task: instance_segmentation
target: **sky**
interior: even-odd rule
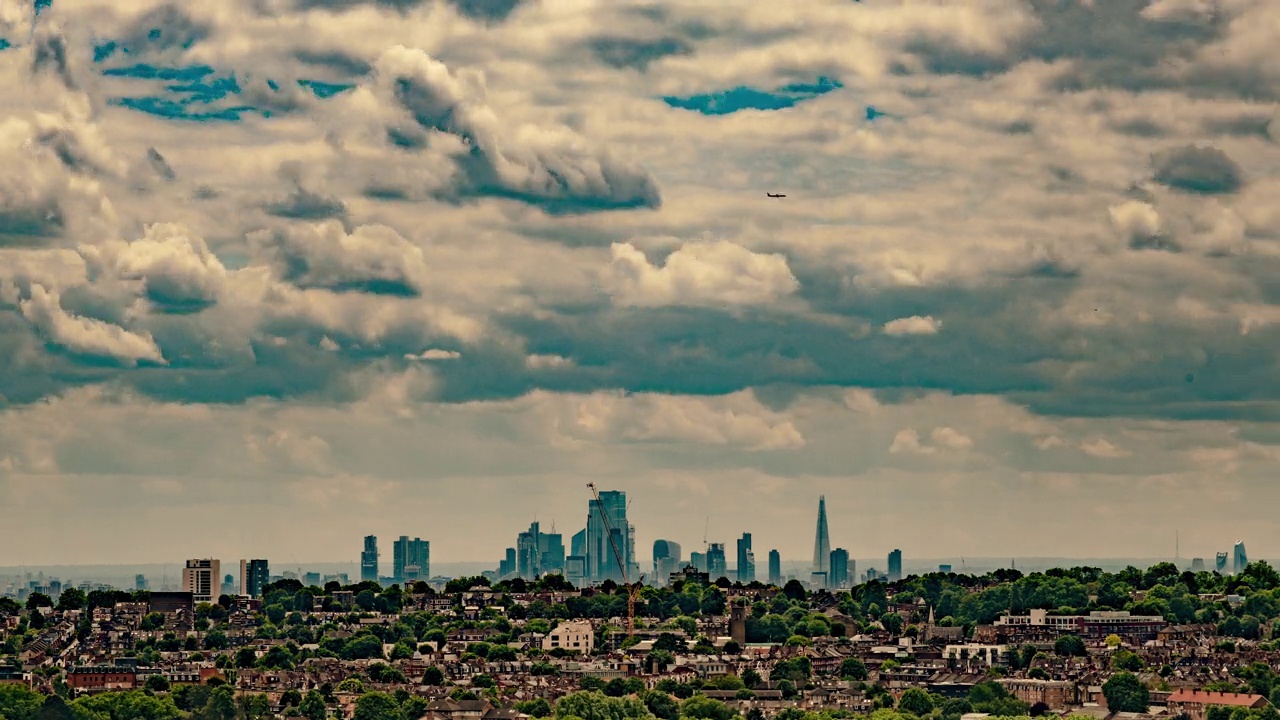
[[[657,538],[731,543],[743,531],[792,560],[811,555],[818,495],[826,495],[832,545],[869,558],[899,546],[907,557],[995,556],[1164,557],[1210,557],[1243,539],[1254,557],[1280,556],[1274,509],[1280,506],[1280,200],[1280,5],[1273,0],[810,0],[224,0],[196,3],[144,0],[0,0],[0,565],[173,562],[193,556],[354,560],[364,534],[428,538],[436,562],[496,561],[531,519],[569,535],[584,526],[590,483],[628,492],[641,559]]]

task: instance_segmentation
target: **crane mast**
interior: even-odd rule
[[[642,574],[636,583],[632,584],[629,577],[628,563],[624,562],[622,553],[614,536],[613,530],[599,493],[594,483],[587,483],[587,487],[591,490],[599,514],[611,547],[613,555],[621,572],[627,594],[627,629],[628,637],[634,637],[635,604],[644,578]]]

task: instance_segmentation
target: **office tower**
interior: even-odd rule
[[[825,504],[825,496],[820,496],[816,529],[812,572],[826,572],[831,549]]]
[[[515,576],[518,570],[517,561],[518,548],[506,548],[504,558],[500,563],[498,574],[498,578],[502,579]]]
[[[1190,569],[1191,572],[1196,573],[1205,571],[1205,563],[1203,558],[1193,558]]]
[[[887,574],[889,582],[895,582],[902,579],[902,554],[900,549],[894,549],[888,555],[887,561],[888,569]]]
[[[775,548],[769,551],[768,562],[768,581],[770,585],[779,586],[782,584],[782,579],[780,553]]]
[[[952,564],[940,564],[938,570],[939,573],[948,574],[952,573]]]
[[[137,574],[135,577],[135,590],[142,591],[148,590],[148,585],[145,576],[141,574]]]
[[[741,538],[737,540],[737,562],[736,569],[738,581],[745,584],[755,581],[755,564],[752,546],[752,534],[744,532]]]
[[[264,559],[242,559],[240,563],[239,578],[239,594],[259,599],[262,594],[262,588],[269,583],[270,576],[268,562]]]
[[[376,536],[371,535],[364,538],[364,545],[361,554],[361,582],[370,581],[377,582],[379,570],[379,555]]]
[[[695,551],[690,554],[689,564],[700,572],[707,572],[707,554]]]
[[[706,555],[707,571],[712,582],[716,581],[723,577],[727,579],[727,560],[723,543],[710,543]]]
[[[864,582],[870,582],[883,579],[883,577],[877,569],[869,567],[864,576]]]
[[[393,580],[397,583],[403,583],[407,580],[415,580],[429,576],[429,542],[416,538],[411,540],[406,536],[400,536],[399,540],[393,541]]]
[[[828,572],[824,571],[819,571],[810,573],[810,589],[815,591],[828,589]],[[828,558],[829,563],[830,558]]]
[[[303,577],[303,584],[307,587],[322,587],[321,578],[321,574],[317,572],[306,572]]]
[[[540,524],[534,520],[527,531],[518,534],[516,549],[516,572],[519,577],[527,579],[534,579],[541,573]]]
[[[831,589],[836,589],[848,586],[849,574],[849,555],[846,549],[838,548],[831,552],[829,561],[828,584]]]
[[[1233,550],[1233,572],[1237,574],[1243,572],[1248,564],[1248,560],[1244,543],[1242,540],[1235,543]]]
[[[539,549],[541,570],[543,574],[564,574],[566,554],[562,535],[554,531],[554,525],[551,533],[540,533],[538,545]]]
[[[585,557],[587,544],[586,530],[583,529],[571,536],[570,555],[575,556]]]
[[[586,532],[587,573],[590,580],[600,582],[609,579],[622,583],[634,563],[634,531],[627,519],[625,491],[600,491],[598,504],[594,497],[589,503],[589,511]]]
[[[220,595],[232,596],[238,591],[238,587],[236,583],[236,578],[230,574],[226,574],[223,579],[220,590]]]
[[[192,593],[194,603],[207,602],[212,603],[218,600],[217,594],[220,589],[218,585],[221,574],[219,559],[191,559],[186,561],[182,576],[182,591]]]
[[[565,564],[565,577],[566,581],[575,587],[581,587],[587,583],[586,574],[586,560],[585,556],[579,555],[571,555],[566,557]]]
[[[682,549],[680,545],[672,540],[656,540],[653,547],[654,571],[655,582],[660,585],[665,585],[671,575],[681,569],[681,557]]]
[[[1228,557],[1228,553],[1224,552],[1220,552],[1216,554],[1215,567],[1215,571],[1220,574],[1225,574],[1226,572]]]

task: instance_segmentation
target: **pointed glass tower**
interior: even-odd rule
[[[825,503],[825,496],[820,496],[814,548],[813,572],[829,572],[829,556],[831,552]]]

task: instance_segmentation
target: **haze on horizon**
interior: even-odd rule
[[[191,556],[354,559],[363,534],[430,539],[433,561],[493,561],[535,517],[568,537],[585,524],[588,482],[629,493],[641,558],[659,537],[691,549],[753,533],[756,546],[799,560],[811,553],[817,496],[826,495],[832,543],[861,559],[901,548],[907,557],[1172,557],[1176,530],[1183,558],[1211,557],[1244,539],[1253,558],[1279,557],[1274,516],[1280,493],[1280,67],[1274,60],[1280,9],[1268,0],[1042,0],[761,2],[248,0],[177,4],[160,0],[59,0],[0,4],[0,489],[0,565],[178,562]]]

